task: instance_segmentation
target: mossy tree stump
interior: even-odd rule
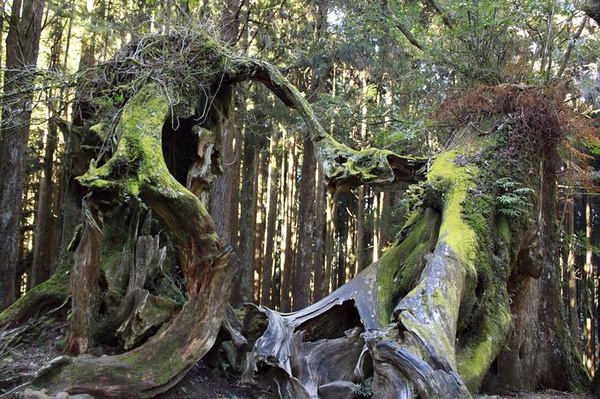
[[[84,276],[94,288],[73,289],[72,328],[68,346],[75,355],[90,350],[96,335],[86,328],[93,324],[99,307],[85,296],[104,283],[98,275],[98,247],[104,244],[98,217],[122,205],[150,208],[169,229],[185,281],[186,300],[148,339],[128,351],[113,356],[62,358],[40,374],[34,383],[55,391],[84,392],[106,397],[146,397],[162,392],[177,383],[188,370],[211,349],[222,324],[234,337],[244,356],[244,381],[260,378],[258,363],[284,395],[299,398],[332,397],[355,386],[371,390],[376,397],[469,397],[483,385],[492,386],[504,364],[496,364],[510,335],[514,315],[527,300],[531,291],[518,289],[537,284],[553,287],[552,273],[531,273],[551,266],[550,262],[532,266],[532,242],[552,236],[551,202],[546,182],[552,145],[541,152],[516,159],[514,164],[529,171],[527,176],[494,163],[509,146],[505,138],[525,137],[545,143],[539,132],[518,132],[519,127],[535,125],[518,119],[531,104],[515,104],[519,113],[505,107],[497,113],[487,112],[512,130],[498,130],[484,136],[467,126],[425,172],[426,161],[375,149],[356,151],[337,142],[324,131],[304,98],[275,67],[259,61],[236,56],[202,35],[147,38],[144,46],[132,45],[114,65],[126,65],[115,74],[114,84],[131,84],[123,95],[123,108],[114,108],[118,122],[113,136],[119,145],[104,164],[92,162],[87,173],[77,179],[89,192],[85,205],[83,235],[79,245],[74,274]],[[228,261],[231,253],[216,236],[212,221],[198,196],[184,187],[185,172],[168,167],[164,154],[164,134],[175,140],[181,122],[193,140],[194,121],[205,120],[202,129],[209,129],[229,112],[197,116],[197,104],[231,104],[232,86],[242,81],[259,81],[302,115],[331,187],[355,187],[362,184],[421,183],[412,187],[413,205],[410,217],[400,232],[394,246],[356,278],[321,301],[292,314],[280,314],[269,309],[249,305],[241,338],[224,317],[237,265]],[[560,318],[554,318],[555,324],[543,330],[548,340],[565,350],[546,353],[544,371],[551,371],[557,388],[581,388],[588,379],[565,338]],[[525,215],[539,216],[510,217],[502,212],[495,180],[506,177],[538,188]],[[544,307],[556,313],[561,303],[554,289],[545,302],[538,297],[532,308]],[[522,87],[502,88],[493,93],[521,99],[531,95]],[[185,56],[180,63],[164,62],[176,50]],[[179,67],[165,78],[165,70],[155,71],[161,63]],[[134,51],[141,48],[148,52],[141,56]]]

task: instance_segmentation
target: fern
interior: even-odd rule
[[[527,210],[533,206],[532,202],[529,200],[529,196],[534,193],[534,190],[528,187],[523,187],[521,183],[515,181],[508,178],[501,178],[496,181],[496,184],[504,193],[496,197],[497,201],[499,205],[498,212],[508,217],[517,218],[521,217]]]

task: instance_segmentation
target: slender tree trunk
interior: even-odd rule
[[[326,294],[324,287],[325,248],[327,214],[326,207],[327,209],[326,189],[321,166],[317,164],[316,176],[316,182],[315,219],[315,242],[314,249],[315,253],[314,260],[314,301],[321,300]]]
[[[240,223],[239,229],[240,233],[238,251],[241,262],[241,267],[237,281],[237,292],[233,291],[232,305],[237,306],[243,303],[252,301],[255,243],[256,221],[256,178],[258,169],[257,166],[258,161],[256,151],[256,137],[250,132],[246,130],[244,140],[242,178],[241,208]]]
[[[59,108],[63,99],[63,90],[51,89],[47,92],[47,107],[48,131],[46,135],[43,163],[40,180],[34,230],[32,263],[31,286],[35,286],[50,278],[56,267],[56,254],[59,242],[57,238],[57,216],[58,210],[55,206],[58,193],[54,184],[55,178],[54,174],[55,154],[58,143],[58,128],[56,120],[60,112]],[[52,43],[50,57],[50,71],[58,71],[63,69],[61,64],[63,31],[66,23],[60,19],[55,19],[52,24]]]
[[[367,188],[363,186],[358,188],[357,208],[357,212],[356,216],[357,220],[356,237],[356,248],[357,268],[358,272],[364,270],[370,263],[367,257],[367,246],[366,238],[367,240],[366,227],[366,214],[365,210],[366,206],[366,202],[365,193]]]
[[[13,3],[6,43],[6,71],[4,77],[4,88],[2,108],[2,120],[0,128],[0,213],[0,230],[4,241],[0,248],[0,258],[2,262],[0,277],[0,290],[3,294],[0,299],[0,311],[9,306],[15,300],[16,268],[20,238],[20,226],[24,185],[24,173],[31,116],[32,84],[34,79],[41,32],[41,25],[44,7],[44,0],[25,0],[23,4],[18,0]]]
[[[301,180],[299,197],[298,228],[298,242],[295,260],[293,291],[293,309],[298,310],[307,306],[310,304],[310,291],[311,271],[313,264],[313,255],[314,251],[313,246],[315,234],[315,217],[314,213],[315,203],[315,170],[316,162],[314,154],[314,146],[311,139],[307,138],[304,142],[303,157],[301,172]]]
[[[261,294],[261,305],[274,308],[273,297],[273,292],[274,286],[273,282],[274,276],[275,246],[276,238],[277,211],[278,183],[278,179],[280,167],[280,158],[276,154],[278,138],[277,129],[272,131],[269,147],[269,171],[267,185],[267,199],[265,243],[265,248]]]
[[[294,136],[290,134],[289,141],[289,146],[287,156],[287,170],[284,188],[286,192],[285,197],[284,233],[285,247],[283,255],[282,270],[281,297],[281,310],[285,312],[290,311],[292,303],[293,272],[292,272],[294,257],[295,231],[294,227],[295,219],[295,205],[296,179],[295,181],[297,157]]]
[[[566,228],[565,233],[568,239],[568,247],[564,266],[566,273],[565,283],[567,288],[565,297],[569,300],[565,307],[567,310],[568,319],[571,335],[575,337],[579,336],[579,305],[577,295],[577,277],[575,271],[575,260],[576,244],[574,226],[574,198],[567,198],[567,211],[565,216]]]
[[[266,215],[266,202],[262,200],[265,199],[267,191],[266,182],[268,177],[269,159],[268,153],[265,153],[264,142],[260,150],[257,155],[258,159],[258,163],[256,179],[257,194],[255,199],[256,205],[256,218],[254,258],[254,274],[257,278],[253,283],[253,303],[261,303],[261,298],[263,294],[262,290],[262,284],[265,277],[263,272],[264,266],[265,235]]]
[[[223,128],[221,151],[221,159],[223,170],[221,178],[216,180],[210,194],[209,205],[210,213],[215,223],[215,229],[224,242],[233,246],[237,245],[239,193],[242,135],[236,125],[235,118],[230,119]],[[228,0],[221,12],[221,39],[227,42],[234,40],[237,36],[239,21],[235,12],[238,6],[238,0]]]
[[[586,250],[584,270],[583,281],[586,293],[586,302],[583,308],[585,309],[584,316],[584,339],[585,343],[584,358],[584,363],[590,373],[594,373],[596,366],[595,350],[596,340],[596,335],[594,318],[596,314],[596,308],[595,303],[596,299],[595,290],[596,280],[592,258],[592,246],[593,242],[592,231],[592,217],[591,197],[590,193],[586,193],[586,230],[585,228],[587,246]]]
[[[341,192],[337,194],[336,209],[336,220],[335,224],[336,234],[336,252],[337,262],[336,267],[335,288],[341,287],[346,281],[347,256],[349,251],[348,244],[347,246],[349,231],[349,209],[351,192]]]
[[[222,156],[223,170],[222,176],[216,180],[210,194],[209,205],[210,203],[210,212],[215,222],[215,228],[220,237],[228,244],[233,246],[237,244],[238,230],[238,211],[240,175],[241,153],[241,148],[242,139],[241,134],[233,122],[228,122],[223,131]]]
[[[34,230],[34,239],[32,263],[31,286],[35,286],[45,281],[50,278],[56,267],[55,263],[57,246],[56,232],[57,210],[54,208],[56,191],[53,179],[54,177],[54,155],[57,148],[58,136],[58,130],[55,122],[50,119],[47,137],[41,177],[39,187],[38,199]]]

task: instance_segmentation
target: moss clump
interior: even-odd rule
[[[469,190],[474,186],[474,179],[478,173],[478,168],[474,165],[462,166],[455,163],[456,157],[464,155],[455,151],[447,151],[439,156],[432,165],[427,182],[432,188],[440,191],[443,198],[444,207],[440,229],[440,236],[456,254],[469,274],[476,275],[477,234],[463,217],[463,205]]]
[[[16,324],[28,319],[45,311],[59,306],[67,301],[70,295],[70,276],[69,269],[70,265],[64,264],[54,273],[51,278],[40,284],[32,288],[26,295],[21,297],[9,307],[0,313],[0,326]]]
[[[438,237],[439,223],[439,215],[429,208],[414,213],[410,221],[406,223],[399,243],[387,250],[380,260],[382,265],[378,270],[378,302],[382,310],[381,315],[381,324],[385,325],[389,324],[393,308],[399,299],[413,289],[422,270],[435,246]]]

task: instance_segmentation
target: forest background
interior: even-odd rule
[[[0,232],[0,311],[51,276],[60,263],[77,221],[65,219],[64,206],[74,171],[82,168],[75,156],[81,144],[66,127],[65,121],[76,121],[82,76],[98,64],[108,63],[124,44],[150,34],[181,30],[207,30],[241,54],[266,60],[282,68],[288,79],[304,93],[326,130],[341,142],[358,149],[377,147],[404,154],[428,157],[435,155],[452,136],[442,112],[446,103],[474,86],[499,84],[558,85],[568,94],[564,101],[583,116],[597,121],[600,99],[598,24],[590,16],[598,15],[598,2],[538,0],[462,1],[275,0],[179,1],[62,1],[18,0],[2,2],[2,122],[0,136],[0,210],[3,222]],[[234,116],[223,136],[223,178],[217,179],[206,201],[220,238],[234,248],[242,268],[230,303],[255,302],[284,312],[301,309],[332,292],[381,257],[404,221],[408,188],[327,187],[303,121],[263,87],[238,86]],[[562,286],[568,324],[592,376],[598,367],[598,297],[600,226],[596,168],[600,167],[598,148],[574,141],[559,174]],[[116,143],[106,142],[100,147],[84,149],[99,156]]]

